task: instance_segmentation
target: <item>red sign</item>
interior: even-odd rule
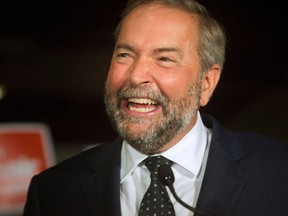
[[[46,125],[42,124],[0,124],[0,215],[21,214],[25,203],[29,184],[32,176],[55,164],[55,156],[49,129]]]

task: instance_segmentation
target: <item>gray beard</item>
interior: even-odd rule
[[[127,130],[126,124],[132,122],[140,124],[144,124],[148,121],[141,118],[126,115],[120,108],[120,104],[121,98],[130,95],[132,91],[134,95],[140,95],[141,90],[138,88],[129,87],[120,91],[117,97],[118,104],[113,103],[113,97],[106,88],[104,98],[107,114],[112,124],[120,136],[128,142],[132,147],[145,154],[151,154],[156,152],[168,143],[179,133],[189,125],[199,109],[200,105],[201,89],[200,81],[198,81],[190,87],[185,97],[181,98],[176,98],[172,101],[169,102],[167,98],[163,95],[154,95],[154,93],[149,92],[149,97],[161,103],[163,108],[162,121],[155,124],[150,124],[149,128],[144,132],[140,134]]]

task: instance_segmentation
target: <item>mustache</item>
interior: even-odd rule
[[[117,92],[117,98],[118,102],[120,102],[125,99],[134,97],[137,98],[148,98],[154,101],[158,104],[160,104],[164,106],[168,106],[169,102],[169,99],[162,93],[160,91],[156,92],[151,89],[152,88],[142,87],[133,87],[129,86],[123,88]]]

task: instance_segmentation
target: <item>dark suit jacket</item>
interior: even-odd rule
[[[215,216],[288,216],[288,145],[256,134],[234,132],[223,127],[212,116],[202,115],[203,121],[206,126],[213,129],[212,141],[202,186],[197,204],[197,209]],[[38,216],[42,215],[49,216],[98,216],[103,215],[112,216],[120,216],[120,164],[121,140],[118,139],[111,143],[104,144],[88,150],[74,157],[43,172],[32,179],[24,212],[24,216]]]

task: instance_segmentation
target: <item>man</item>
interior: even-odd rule
[[[37,175],[32,179],[24,212],[24,216],[49,215],[130,215],[136,215],[141,212],[142,198],[150,183],[150,173],[143,161],[149,156],[163,156],[171,162],[175,178],[174,187],[181,200],[205,214],[226,216],[261,215],[286,215],[288,211],[288,170],[288,145],[255,134],[234,132],[223,127],[211,116],[200,114],[199,108],[208,103],[218,83],[223,66],[225,49],[225,35],[219,24],[209,15],[204,7],[192,0],[136,0],[129,2],[116,32],[116,43],[105,88],[105,102],[108,114],[120,137],[113,142],[104,144],[86,151]],[[192,211],[182,206],[168,189],[169,200],[176,215],[193,215]],[[149,212],[145,215],[161,215]]]

